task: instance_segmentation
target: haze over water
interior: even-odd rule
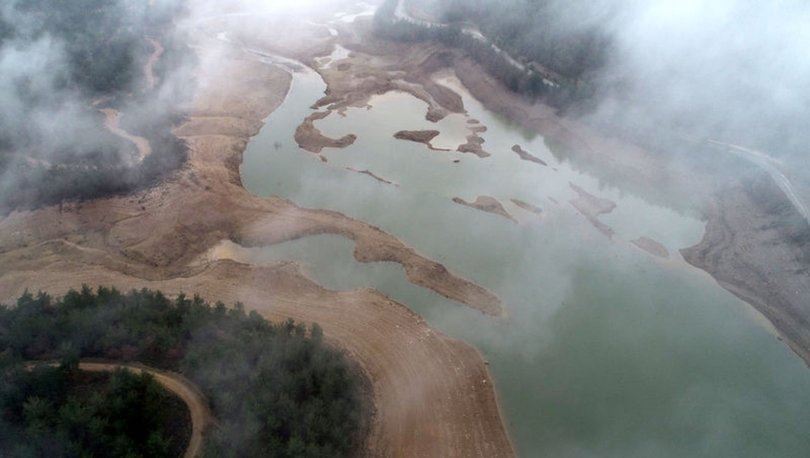
[[[353,133],[359,138],[351,148],[325,151],[328,164],[296,146],[292,133],[326,88],[319,76],[309,71],[296,74],[286,102],[267,119],[267,125],[251,142],[244,156],[242,178],[246,188],[259,195],[279,195],[305,207],[332,209],[382,228],[422,253],[500,295],[508,317],[494,319],[408,283],[400,265],[388,263],[358,264],[352,256],[353,242],[338,236],[311,237],[267,248],[244,250],[230,244],[219,248],[228,256],[260,263],[283,259],[299,260],[314,280],[332,289],[374,287],[418,312],[435,328],[478,347],[489,362],[511,436],[522,456],[751,456],[803,456],[810,447],[810,374],[803,362],[778,341],[765,320],[703,273],[684,263],[676,251],[700,241],[704,225],[694,217],[647,203],[643,198],[573,169],[573,164],[558,161],[539,137],[532,137],[487,111],[465,95],[466,110],[487,127],[485,149],[494,155],[483,160],[468,154],[430,151],[423,145],[393,139],[397,130],[438,128],[424,120],[426,105],[410,96],[392,93],[372,100],[373,109],[349,109],[344,119],[335,113],[315,125],[330,137]],[[600,219],[617,231],[613,241],[604,236],[567,202],[576,196],[569,182],[617,203],[617,209]],[[522,224],[453,203],[452,196],[473,201],[479,194],[497,197]],[[643,235],[663,243],[671,253],[670,261],[656,258],[628,243]],[[438,124],[447,131],[437,141],[463,136],[464,123],[451,119]],[[521,160],[510,149],[515,143],[549,163],[549,168]],[[511,198],[521,199],[543,208],[541,219],[508,203]],[[344,168],[366,169],[401,186],[387,185]]]

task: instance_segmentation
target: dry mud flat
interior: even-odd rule
[[[307,117],[301,125],[296,129],[295,135],[295,139],[300,148],[318,154],[325,148],[345,148],[351,145],[357,140],[357,136],[353,134],[348,134],[339,139],[335,139],[324,136],[314,125],[315,121],[326,118],[331,112],[317,112]]]
[[[642,237],[635,240],[631,241],[631,243],[650,254],[661,258],[668,259],[669,257],[669,252],[664,245],[654,240],[647,237]]]
[[[535,215],[539,217],[543,217],[543,210],[539,207],[533,204],[523,201],[519,199],[514,199],[510,199],[512,203],[513,203],[520,208]]]
[[[614,234],[614,230],[607,225],[601,222],[598,217],[603,214],[607,214],[615,210],[616,204],[612,201],[594,196],[575,184],[569,183],[570,187],[579,195],[574,199],[570,200],[571,205],[584,216],[595,227],[607,237],[612,238]]]
[[[0,219],[0,301],[10,302],[26,289],[47,291],[57,296],[82,283],[122,288],[156,288],[170,294],[197,293],[212,301],[239,302],[273,320],[291,319],[321,323],[328,341],[347,351],[358,362],[371,382],[376,412],[366,450],[370,456],[512,456],[513,450],[499,413],[495,392],[482,357],[471,346],[437,333],[409,309],[370,289],[342,292],[326,290],[305,277],[294,263],[281,263],[272,267],[258,267],[227,261],[195,263],[201,255],[226,238],[245,246],[262,246],[317,234],[330,233],[344,236],[356,242],[355,257],[361,262],[390,261],[402,264],[410,281],[491,315],[501,315],[500,301],[491,292],[455,275],[379,229],[334,212],[303,209],[281,198],[257,198],[242,188],[238,170],[247,141],[261,129],[263,119],[281,103],[292,79],[286,72],[254,61],[249,54],[223,48],[214,40],[199,35],[195,47],[202,55],[198,77],[199,89],[189,119],[175,131],[190,144],[188,163],[163,184],[138,194],[15,213]]]
[[[450,151],[448,150],[435,148],[431,143],[431,141],[441,134],[438,130],[421,130],[413,131],[403,130],[395,133],[394,138],[401,140],[411,141],[413,142],[425,144],[429,149],[436,151]]]
[[[526,151],[519,145],[514,145],[511,150],[516,153],[523,160],[536,163],[545,166],[549,165],[544,161]]]
[[[486,141],[475,132],[474,134],[467,136],[467,142],[464,144],[459,146],[457,152],[474,154],[480,158],[485,158],[491,156],[491,154],[484,150],[483,145]]]
[[[785,203],[783,193],[765,172],[760,172],[754,177],[748,177],[745,184],[733,185],[717,193],[716,203],[709,208],[709,220],[704,238],[698,245],[680,251],[687,262],[712,274],[719,284],[756,308],[772,323],[794,351],[810,366],[810,246],[806,224],[800,214],[791,206]]]
[[[473,202],[468,202],[461,198],[457,197],[453,198],[452,201],[457,204],[465,206],[485,212],[494,214],[503,217],[512,221],[517,222],[506,210],[498,200],[489,196],[480,196]]]

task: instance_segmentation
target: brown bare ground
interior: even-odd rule
[[[501,315],[500,300],[489,291],[455,275],[379,229],[335,212],[303,209],[284,199],[255,197],[242,188],[239,173],[240,157],[250,137],[259,131],[263,119],[283,101],[291,76],[280,70],[254,61],[246,54],[224,48],[212,39],[198,37],[195,47],[201,54],[201,67],[198,73],[198,92],[189,120],[175,130],[190,145],[188,164],[160,186],[129,196],[96,200],[9,214],[0,221],[0,301],[10,301],[27,289],[42,290],[58,295],[82,283],[110,285],[123,289],[150,287],[170,294],[197,293],[212,301],[239,302],[273,320],[292,319],[321,324],[328,339],[355,359],[371,381],[376,412],[367,445],[368,456],[512,456],[514,452],[499,413],[495,392],[482,357],[471,346],[437,333],[409,309],[372,290],[340,292],[326,290],[308,279],[293,263],[282,263],[272,267],[257,267],[229,261],[198,262],[201,255],[226,238],[247,246],[261,246],[322,233],[340,234],[356,242],[355,257],[360,262],[391,261],[402,264],[410,281],[491,315]]]
[[[807,266],[810,261],[810,245],[806,244],[807,230],[800,214],[791,206],[784,203],[786,198],[774,181],[765,172],[757,171],[740,183],[727,187],[717,194],[716,203],[708,209],[708,224],[703,239],[695,246],[680,251],[687,262],[710,273],[720,285],[754,307],[770,321],[793,351],[810,366],[810,273]]]
[[[545,166],[549,165],[546,162],[540,159],[526,151],[519,145],[515,145],[512,147],[512,151],[519,155],[522,160],[533,162]]]
[[[598,218],[600,215],[612,212],[615,208],[616,204],[610,200],[599,198],[589,193],[580,187],[572,183],[569,183],[570,187],[579,195],[570,201],[571,205],[575,207],[590,223],[606,236],[610,238],[614,235],[613,229],[601,222]]]
[[[543,210],[539,207],[535,205],[526,202],[518,199],[510,199],[513,203],[522,209],[532,213],[538,216],[543,216]]]
[[[451,113],[465,113],[462,98],[449,88],[435,83],[431,78],[434,73],[446,67],[453,55],[434,46],[417,48],[378,41],[371,32],[369,24],[357,24],[356,36],[341,44],[353,52],[339,68],[316,68],[328,85],[326,96],[316,103],[315,108],[327,107],[331,111],[351,107],[366,107],[373,96],[392,91],[399,91],[407,93],[425,102],[428,106],[425,118],[432,122],[437,122]],[[313,60],[302,55],[307,62]]]
[[[488,196],[480,196],[473,202],[468,202],[461,198],[457,197],[452,199],[453,202],[462,205],[482,211],[498,215],[508,219],[514,222],[517,222],[505,209],[501,203],[495,198]]]
[[[386,184],[396,186],[398,187],[399,185],[391,181],[386,179],[379,176],[367,169],[361,170],[351,167],[346,167],[346,170],[361,174],[366,175],[371,177],[377,181]]]
[[[297,127],[295,134],[295,139],[299,146],[301,148],[319,155],[324,148],[344,148],[353,144],[356,140],[357,136],[353,134],[349,134],[339,139],[335,139],[324,136],[314,125],[315,121],[323,119],[329,115],[332,111],[316,112],[307,117],[302,124]]]
[[[459,146],[457,150],[458,152],[474,154],[480,158],[486,158],[492,155],[483,149],[483,145],[485,140],[476,133],[472,134],[474,135],[467,136],[467,142],[464,144]]]
[[[448,151],[450,150],[435,148],[430,142],[441,133],[436,130],[421,130],[413,131],[403,130],[395,133],[394,136],[397,139],[410,141],[424,144],[430,149],[436,151]]]
[[[101,113],[105,115],[105,127],[112,133],[134,144],[138,152],[138,160],[141,161],[151,154],[152,150],[149,141],[142,137],[133,135],[122,129],[119,124],[120,118],[120,112],[114,109],[107,108],[99,110]]]
[[[631,241],[631,243],[650,254],[666,259],[669,258],[669,252],[664,245],[650,238],[646,237],[642,237],[635,240]]]

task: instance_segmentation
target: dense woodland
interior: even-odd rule
[[[150,185],[178,168],[185,160],[186,146],[171,134],[171,128],[182,116],[173,110],[174,102],[155,103],[160,86],[149,90],[144,83],[143,66],[153,50],[145,38],[151,37],[160,41],[167,51],[155,69],[159,81],[166,81],[176,67],[184,65],[191,55],[174,32],[172,22],[182,11],[181,1],[166,1],[150,6],[148,1],[98,0],[27,0],[0,9],[0,62],[6,75],[0,77],[0,99],[6,100],[0,119],[0,212],[58,203],[66,199],[83,199],[131,191]],[[140,164],[133,161],[135,145],[106,131],[99,108],[120,108],[129,133],[148,139],[154,153]]]
[[[244,457],[345,456],[352,452],[363,437],[368,416],[364,406],[361,377],[342,353],[325,344],[321,330],[316,324],[309,327],[289,321],[278,325],[269,323],[255,312],[246,313],[240,304],[231,309],[220,303],[211,305],[198,298],[179,297],[172,300],[157,292],[145,290],[123,294],[113,289],[101,288],[95,291],[85,287],[80,291],[72,291],[57,301],[45,294],[24,294],[14,307],[0,307],[0,350],[4,359],[15,362],[72,358],[100,358],[119,361],[136,361],[158,368],[179,371],[200,387],[210,401],[220,425],[207,435],[206,454],[213,457],[234,456]]]
[[[388,0],[380,8],[375,17],[375,29],[379,36],[406,41],[437,40],[449,46],[462,49],[512,90],[533,98],[542,98],[548,103],[560,108],[566,108],[576,103],[583,104],[593,96],[594,88],[589,77],[602,66],[606,55],[607,41],[593,29],[585,30],[551,29],[543,26],[542,21],[557,22],[551,11],[551,0],[540,0],[521,2],[514,8],[493,7],[489,2],[443,0],[433,7],[441,25],[427,27],[395,19],[394,13],[398,0]],[[525,67],[520,69],[511,63],[508,57],[485,43],[462,31],[466,28],[479,30],[501,49]],[[537,37],[539,31],[544,31],[545,37]]]
[[[518,58],[539,63],[557,73],[573,80],[587,81],[592,73],[599,70],[605,63],[610,43],[608,38],[597,26],[601,21],[597,13],[602,7],[601,15],[606,16],[613,13],[603,2],[576,0],[509,0],[495,4],[490,0],[440,0],[442,19],[447,22],[470,22],[476,24],[486,36]]]
[[[182,456],[190,437],[191,427],[188,410],[183,401],[167,392],[148,374],[136,375],[123,369],[110,374],[81,372],[75,359],[66,359],[58,368],[46,365],[25,368],[6,353],[0,359],[0,414],[0,450],[5,457],[64,457],[97,456],[168,458]]]

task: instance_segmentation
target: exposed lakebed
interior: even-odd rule
[[[296,71],[289,95],[247,147],[241,172],[245,187],[258,195],[279,195],[306,207],[335,210],[380,227],[427,256],[500,295],[508,315],[501,319],[491,318],[409,283],[399,265],[390,263],[359,264],[352,258],[353,242],[338,236],[315,236],[260,249],[245,249],[227,242],[211,254],[257,263],[296,259],[315,280],[332,289],[374,287],[423,315],[433,327],[476,346],[490,363],[508,427],[518,451],[525,456],[803,456],[810,447],[810,371],[750,309],[705,274],[683,263],[677,250],[699,242],[704,224],[689,214],[650,204],[642,198],[580,171],[550,151],[541,137],[526,133],[483,108],[448,76],[439,81],[463,94],[468,115],[453,115],[438,123],[425,121],[426,104],[407,94],[394,92],[372,98],[369,107],[347,109],[343,116],[335,112],[314,124],[325,135],[335,138],[354,133],[358,140],[346,149],[325,149],[323,155],[329,162],[298,148],[293,138],[296,127],[313,112],[309,107],[324,94],[324,81],[312,70]],[[491,157],[430,149],[425,145],[393,138],[400,130],[438,130],[433,147],[455,150],[475,125],[474,118],[488,129],[480,134]],[[455,197],[471,203],[483,195],[496,199],[519,222],[452,202]],[[582,196],[577,189],[616,206],[608,212],[586,215],[570,202]],[[629,242],[644,237],[659,243],[671,253],[667,260],[650,254]],[[548,165],[526,161],[512,150],[516,144]],[[514,204],[514,199],[540,209],[539,213]],[[612,230],[609,237],[588,216]]]

